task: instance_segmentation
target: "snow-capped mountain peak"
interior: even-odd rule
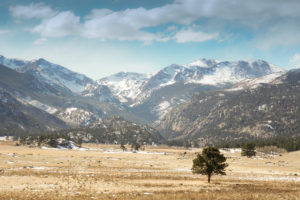
[[[210,59],[200,59],[185,65],[178,65],[174,64],[166,67],[151,77],[145,86],[149,89],[154,89],[180,82],[185,83],[192,83],[209,85],[232,84],[248,79],[258,77],[277,72],[284,71],[276,66],[272,65],[267,62],[262,60],[242,61],[221,61]]]
[[[54,64],[42,58],[29,61],[26,61],[17,59],[13,59],[5,58],[4,56],[0,56],[0,64],[1,64],[22,73],[26,73],[31,74],[40,80],[46,82],[51,85],[56,85],[67,88],[74,92],[79,92],[83,90],[87,84],[92,84],[94,81],[86,76],[72,71],[60,65]]]
[[[202,58],[203,59],[199,59],[187,64],[182,65],[185,67],[193,67],[195,66],[205,68],[209,68],[219,63],[220,61],[212,59],[208,59]]]
[[[130,72],[120,72],[101,79],[96,82],[96,83],[85,88],[84,95],[87,96],[93,96],[98,98],[99,99],[106,99],[103,97],[99,97],[104,95],[99,93],[99,88],[107,87],[115,97],[117,100],[118,98],[120,102],[125,103],[130,102],[138,96],[141,92],[141,88],[148,80],[150,76],[151,75],[138,73]]]

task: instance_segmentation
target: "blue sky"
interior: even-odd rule
[[[67,67],[96,79],[121,71],[132,71],[146,73],[152,73],[170,64],[184,64],[200,58],[212,58],[220,60],[245,60],[262,59],[284,68],[300,67],[300,0],[294,0],[84,0],[48,0],[40,1],[18,0],[0,0],[0,54],[10,58],[31,59],[44,58],[50,61]]]

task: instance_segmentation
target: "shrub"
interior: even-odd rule
[[[244,156],[251,157],[256,155],[255,146],[255,144],[250,142],[247,142],[249,143],[245,143],[242,147],[242,150],[241,155]]]

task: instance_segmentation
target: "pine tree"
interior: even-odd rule
[[[256,155],[255,146],[255,144],[250,142],[245,143],[242,147],[242,151],[241,154],[243,156],[251,157]]]
[[[198,174],[207,175],[208,177],[208,183],[210,183],[211,177],[214,174],[226,175],[225,170],[225,168],[229,165],[226,163],[226,159],[224,155],[220,153],[219,149],[215,147],[207,147],[203,149],[202,153],[197,155],[197,156],[193,161],[193,163],[192,172]]]

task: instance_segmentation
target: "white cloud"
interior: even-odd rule
[[[48,40],[45,38],[40,38],[34,41],[35,46],[36,45],[40,45],[43,44]]]
[[[167,40],[159,34],[155,34],[140,30],[143,28],[148,27],[150,22],[144,24],[140,20],[133,20],[140,18],[136,15],[140,15],[146,9],[140,8],[138,9],[131,10],[127,10],[118,12],[113,12],[107,9],[93,10],[91,15],[87,16],[85,21],[83,27],[82,35],[91,38],[98,38],[102,40],[112,40],[116,39],[121,40],[138,40],[143,41],[147,44],[154,40],[161,41]]]
[[[300,67],[300,53],[295,53],[293,57],[291,58],[289,62],[291,62],[289,63],[294,66],[291,67]]]
[[[40,34],[43,38],[50,37],[61,37],[74,34],[75,35],[79,33],[80,25],[80,18],[69,11],[63,11],[65,12],[61,12],[54,16],[50,18],[43,20],[42,23],[32,29],[32,32]]]
[[[109,9],[93,9],[89,15],[84,18],[89,19],[91,19],[104,17],[112,13],[113,13],[113,11]]]
[[[11,13],[12,16],[16,18],[30,19],[33,18],[47,18],[52,16],[55,15],[56,12],[52,10],[49,6],[45,6],[45,5],[41,3],[35,4],[33,3],[28,6],[19,5],[15,6],[11,6],[9,9]]]
[[[195,42],[202,42],[210,40],[217,40],[219,36],[219,34],[217,33],[210,33],[212,34],[202,32],[200,31],[196,31],[191,28],[187,28],[189,29],[184,29],[179,31],[175,34],[174,38],[178,43]]]
[[[10,33],[10,30],[0,30],[0,35]]]
[[[148,44],[154,41],[168,41],[173,37],[174,40],[181,43],[186,42],[200,42],[215,39],[232,33],[225,33],[224,27],[232,27],[241,26],[246,27],[252,31],[256,41],[266,49],[275,45],[291,45],[300,43],[299,34],[299,28],[300,14],[300,0],[290,0],[286,1],[280,0],[244,0],[240,1],[236,0],[174,0],[174,2],[163,6],[150,9],[146,9],[142,7],[138,8],[115,11],[108,9],[95,9],[87,16],[83,17],[82,22],[80,22],[80,17],[75,15],[72,11],[55,11],[48,6],[41,4],[31,4],[28,6],[20,6],[10,7],[10,11],[13,16],[18,19],[23,19],[40,18],[42,23],[32,28],[32,32],[40,34],[42,38],[49,37],[60,37],[67,36],[72,34],[90,38],[96,38],[102,40],[138,40]],[[147,28],[151,28],[162,25],[167,25],[172,24],[185,27],[185,29],[169,30],[167,26],[162,33],[147,31]],[[188,28],[201,19],[208,22],[202,26],[201,30],[196,31]],[[280,38],[283,32],[285,39]],[[265,41],[263,44],[260,38]]]

